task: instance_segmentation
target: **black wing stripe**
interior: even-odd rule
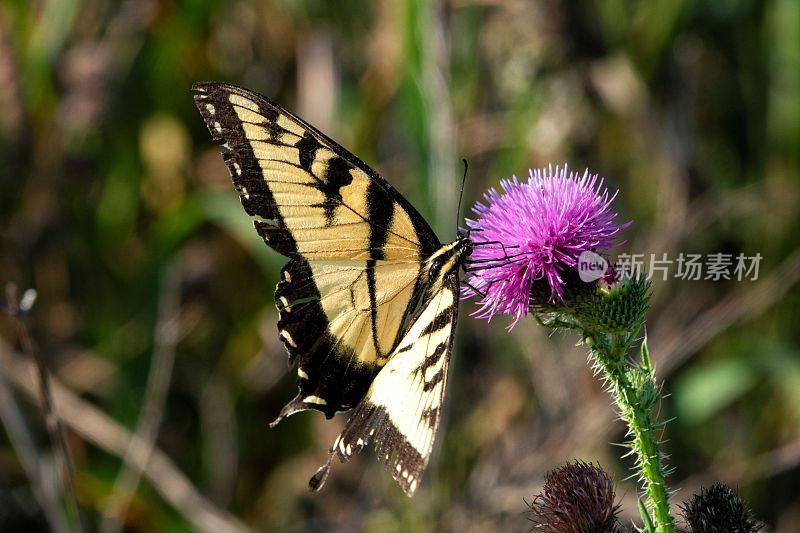
[[[212,85],[202,90],[207,91],[194,96],[195,102],[208,127],[213,139],[218,142],[227,144],[227,148],[223,148],[223,159],[232,177],[235,187],[239,191],[243,206],[249,215],[274,220],[280,228],[285,226],[272,194],[264,180],[260,165],[246,136],[243,127],[230,103]],[[281,253],[292,255],[296,253],[296,244],[289,232],[284,231],[280,239]],[[267,117],[275,117],[276,113],[270,111]]]
[[[421,335],[429,335],[441,329],[449,324],[451,320],[451,314],[449,309],[445,309],[440,312],[434,319],[433,321],[429,323],[423,331]]]
[[[314,183],[305,183],[271,179],[264,179],[268,183],[281,183],[295,185],[302,185],[322,192],[325,198],[322,204],[290,204],[323,207],[328,224],[332,224],[335,209],[340,206],[345,208],[358,218],[370,226],[371,243],[385,243],[389,234],[418,247],[422,244],[417,240],[410,239],[390,229],[394,206],[392,200],[384,194],[381,188],[375,181],[371,181],[367,190],[368,216],[364,215],[351,207],[342,197],[340,190],[352,183],[351,165],[338,156],[328,160],[326,172],[324,179],[317,176],[310,170],[306,171],[303,165],[308,163],[304,160],[310,156],[301,152],[298,156],[299,164],[284,159],[262,158],[256,158],[260,161],[269,161],[292,167],[305,172],[314,179]],[[243,194],[253,196],[250,188]],[[385,254],[381,254],[375,259],[384,258]],[[263,168],[259,167],[258,172],[263,172]],[[278,205],[288,205],[279,201]]]

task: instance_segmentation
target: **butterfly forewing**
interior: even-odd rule
[[[417,261],[433,252],[439,245],[438,240],[422,218],[392,186],[356,157],[314,128],[263,96],[232,85],[217,83],[194,84],[195,102],[215,140],[224,144],[223,156],[247,213],[262,218],[256,222],[256,227],[267,243],[279,252],[291,257],[299,255],[308,259],[393,259]]]

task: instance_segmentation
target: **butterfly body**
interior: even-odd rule
[[[225,161],[246,212],[256,218],[253,225],[268,245],[290,259],[282,270],[275,294],[279,335],[288,352],[290,364],[296,365],[299,394],[284,407],[272,425],[301,410],[315,409],[330,418],[338,411],[354,411],[330,452],[344,462],[371,442],[406,494],[414,494],[429,458],[440,417],[458,307],[459,269],[471,251],[471,242],[465,235],[443,246],[420,214],[393,187],[367,165],[319,131],[265,97],[230,84],[201,83],[194,86],[196,104],[214,139],[222,144]],[[327,476],[331,461],[311,479],[312,488],[319,488]]]

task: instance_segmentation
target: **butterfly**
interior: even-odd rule
[[[229,84],[206,82],[193,84],[195,102],[214,140],[222,144],[222,154],[246,213],[255,218],[253,226],[268,246],[289,258],[275,290],[279,337],[287,349],[290,367],[296,363],[299,394],[284,407],[272,425],[297,412],[314,408],[330,418],[338,411],[353,410],[348,422],[330,449],[328,460],[308,482],[312,490],[320,490],[329,473],[333,456],[344,463],[373,442],[377,455],[406,494],[412,496],[428,463],[439,424],[458,311],[460,267],[470,255],[472,243],[467,235],[461,235],[452,243],[442,245],[424,218],[378,173],[320,131],[260,94]]]

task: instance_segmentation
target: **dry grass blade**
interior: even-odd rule
[[[37,378],[38,398],[45,418],[45,422],[50,441],[56,457],[56,463],[59,473],[58,477],[65,495],[68,510],[78,531],[85,531],[83,525],[75,487],[74,465],[72,460],[58,413],[54,405],[51,389],[49,372],[42,357],[34,348],[33,342],[24,321],[24,315],[32,305],[36,293],[32,291],[20,296],[17,286],[9,282],[6,286],[6,312],[10,317],[22,349],[27,358],[34,365]]]
[[[67,519],[60,505],[59,500],[57,485],[46,478],[48,462],[43,460],[37,450],[32,437],[16,401],[3,376],[0,374],[0,418],[5,428],[8,439],[13,448],[18,459],[29,480],[32,491],[43,512],[52,531],[59,533],[66,533],[70,531]]]
[[[166,268],[162,280],[151,364],[148,376],[143,402],[134,436],[126,452],[124,460],[106,505],[100,530],[109,533],[115,533],[122,529],[126,513],[140,480],[142,471],[141,466],[146,465],[152,454],[159,427],[161,423],[174,364],[176,348],[179,336],[179,319],[181,264],[180,259]]]
[[[139,468],[159,494],[168,502],[198,531],[212,533],[241,533],[250,531],[242,522],[225,511],[216,507],[202,495],[186,476],[178,469],[170,458],[158,448],[154,448],[149,461],[145,463],[137,456],[125,456],[132,439],[137,438],[129,431],[90,403],[79,398],[56,380],[51,379],[52,396],[64,423],[82,437],[109,453],[136,463],[134,467]],[[0,343],[0,369],[12,385],[33,399],[37,398],[37,388],[31,377],[34,370],[33,365],[11,349],[6,343]]]

